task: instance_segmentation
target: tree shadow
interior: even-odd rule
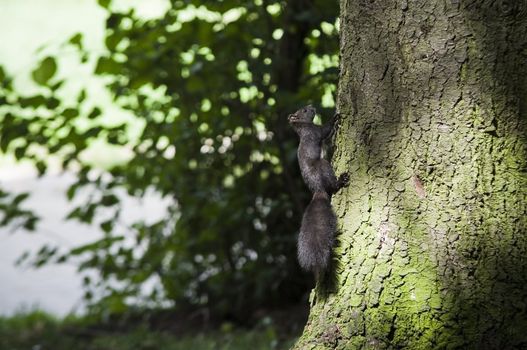
[[[362,175],[369,178],[368,186],[394,191],[394,181],[404,181],[402,192],[421,187],[428,190],[455,174],[457,164],[451,159],[436,157],[428,141],[441,138],[455,148],[457,135],[452,133],[454,126],[468,127],[475,134],[484,136],[491,153],[508,146],[511,150],[510,159],[496,159],[496,164],[483,164],[483,160],[466,159],[474,162],[474,172],[489,169],[491,177],[502,176],[490,185],[496,193],[451,193],[465,203],[458,205],[460,219],[472,211],[479,213],[474,221],[457,225],[454,217],[447,219],[444,246],[436,248],[445,250],[449,256],[437,266],[437,286],[442,298],[436,321],[443,325],[436,332],[437,344],[459,341],[460,348],[479,349],[502,349],[527,348],[527,270],[526,224],[525,193],[515,176],[525,179],[527,166],[521,156],[526,134],[527,88],[526,42],[527,34],[527,6],[526,2],[494,1],[452,1],[445,5],[461,27],[452,28],[452,38],[439,42],[443,37],[430,39],[431,47],[438,43],[437,50],[426,53],[426,46],[413,62],[403,62],[408,53],[404,44],[391,42],[400,38],[392,33],[376,36],[378,27],[370,30],[371,24],[356,24],[363,32],[347,34],[345,45],[352,41],[360,42],[348,56],[354,67],[346,67],[352,83],[345,90],[347,95],[338,97],[346,115],[350,117],[346,132],[352,136],[348,149],[337,149],[337,159],[350,154],[357,155],[365,169]],[[419,205],[403,201],[393,204],[404,212],[415,213],[415,219],[426,218],[428,200],[424,191]],[[420,244],[433,242],[433,228],[424,232],[431,235],[424,239],[406,228],[395,237],[400,242],[414,240]],[[411,74],[410,78],[427,80],[431,87],[426,91],[419,91],[419,86],[407,86],[405,74]],[[493,112],[485,114],[478,121],[469,111],[474,106],[482,106]],[[418,28],[425,36],[433,34],[425,19]],[[394,142],[394,137],[400,137],[401,128],[407,128],[406,138],[405,143]],[[396,213],[389,221],[408,222],[401,213]],[[478,175],[483,179],[487,174],[467,175],[467,182],[477,182]],[[411,109],[431,112],[418,115],[402,114]],[[506,144],[509,136],[520,140],[513,148]],[[388,342],[393,339],[395,331],[390,330],[383,336]],[[509,161],[518,169],[506,168],[497,163]],[[457,114],[463,113],[463,120],[448,120]],[[434,249],[422,248],[422,254],[434,254]],[[412,108],[413,103],[428,103],[423,108]],[[449,191],[456,189],[455,185],[440,184]],[[443,159],[446,163],[429,164],[430,160]],[[414,72],[398,71],[393,67],[404,67]],[[419,50],[422,43],[416,42],[412,49]],[[502,189],[494,185],[499,181],[505,182]],[[451,155],[463,155],[458,148]],[[504,176],[499,170],[515,173]],[[394,166],[393,161],[401,163],[399,169]],[[407,180],[416,179],[409,187]],[[499,210],[499,215],[492,215],[493,210]],[[366,115],[359,115],[362,110],[368,111]],[[478,192],[483,187],[476,187],[473,192]],[[473,146],[469,139],[467,149]],[[466,232],[457,230],[465,226]],[[455,108],[467,108],[460,112]]]
[[[458,318],[450,321],[459,323],[462,339],[473,339],[466,347],[481,349],[514,349],[527,348],[527,272],[526,221],[527,211],[525,205],[526,195],[513,174],[526,177],[524,157],[519,150],[526,143],[527,89],[527,70],[525,49],[527,42],[527,3],[504,1],[467,1],[461,5],[461,13],[474,36],[469,39],[469,50],[467,63],[479,67],[477,75],[467,77],[471,84],[477,85],[478,96],[471,96],[477,104],[490,111],[477,128],[491,137],[492,148],[499,149],[508,137],[514,137],[508,143],[516,143],[517,147],[506,146],[508,150],[507,156],[523,164],[523,170],[517,171],[502,165],[499,157],[494,157],[493,173],[480,175],[492,178],[494,183],[505,182],[512,186],[498,191],[495,185],[490,192],[478,193],[472,203],[465,207],[467,214],[472,211],[471,205],[480,206],[472,221],[475,226],[459,234],[460,239],[451,250],[458,254],[445,265],[446,272],[441,281],[450,294],[445,295],[444,302],[452,307],[448,312]]]
[[[335,249],[341,247],[341,242],[336,238],[331,254],[330,263],[327,270],[319,277],[316,286],[316,294],[317,300],[326,301],[330,295],[338,293],[339,281],[339,276],[342,269],[342,264],[336,256]]]

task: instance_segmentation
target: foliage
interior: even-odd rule
[[[338,45],[335,24],[338,4],[331,1],[188,1],[175,1],[163,17],[144,21],[133,12],[114,12],[109,1],[98,1],[108,12],[105,43],[108,52],[101,56],[84,49],[80,33],[69,39],[68,45],[77,50],[82,62],[97,61],[94,73],[104,78],[117,106],[132,112],[143,126],[139,136],[133,136],[128,122],[109,122],[102,107],[88,102],[86,91],[80,90],[76,101],[60,99],[64,81],[56,75],[60,70],[58,57],[44,56],[32,75],[41,92],[28,96],[13,88],[12,77],[0,69],[0,151],[14,154],[16,158],[33,160],[41,175],[47,171],[46,159],[51,155],[60,157],[63,169],[77,169],[78,179],[67,192],[69,200],[74,198],[82,187],[93,192],[87,201],[69,213],[68,219],[99,224],[105,235],[98,241],[61,255],[51,248],[34,260],[43,263],[78,259],[82,271],[94,269],[100,272],[101,281],[85,280],[87,298],[96,310],[121,311],[139,295],[145,281],[158,281],[148,301],[171,300],[181,304],[202,305],[218,313],[243,315],[246,310],[263,305],[277,305],[298,299],[308,288],[308,279],[300,272],[296,262],[295,235],[308,194],[301,182],[295,159],[296,139],[288,128],[285,116],[299,105],[310,103],[323,106],[322,113],[329,115],[338,74],[336,66]],[[131,195],[140,197],[152,188],[173,201],[164,219],[152,224],[138,222],[125,229],[118,225],[122,201],[117,190],[123,188]],[[133,156],[129,161],[97,173],[81,156],[94,140],[102,140],[111,145],[133,149]],[[23,226],[33,228],[36,217],[28,216]],[[112,216],[112,220],[100,221],[103,212]],[[125,244],[124,237],[133,237],[134,245]]]
[[[192,335],[181,335],[166,331],[151,331],[145,325],[123,330],[112,330],[102,326],[88,322],[81,318],[70,317],[64,320],[60,320],[40,311],[35,311],[25,314],[20,314],[10,317],[0,317],[0,349],[20,350],[25,349],[72,349],[87,350],[96,349],[100,350],[151,349],[249,349],[287,349],[295,339],[280,339],[272,326],[260,327],[252,330],[232,329],[226,325],[220,330],[202,332]]]

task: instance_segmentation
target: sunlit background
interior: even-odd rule
[[[74,264],[45,266],[37,270],[14,264],[26,251],[35,252],[47,243],[71,248],[94,240],[102,235],[99,225],[88,225],[64,221],[66,214],[71,211],[76,203],[68,203],[64,193],[74,180],[74,175],[60,170],[53,159],[49,158],[51,168],[48,175],[38,179],[36,170],[31,161],[16,161],[13,155],[4,155],[0,157],[0,184],[7,190],[19,193],[31,192],[26,208],[32,209],[43,218],[38,233],[29,233],[19,229],[16,233],[7,227],[0,228],[0,276],[2,283],[0,290],[0,313],[6,315],[29,309],[43,309],[57,315],[63,316],[71,312],[82,312],[82,278]],[[31,78],[31,70],[46,53],[60,53],[62,76],[69,77],[68,83],[71,87],[63,92],[72,99],[82,87],[89,89],[89,96],[105,107],[104,117],[111,121],[126,119],[133,122],[134,117],[112,105],[108,91],[103,88],[103,82],[92,74],[93,65],[79,65],[74,50],[63,46],[64,40],[79,32],[83,33],[85,48],[92,52],[104,52],[104,25],[106,14],[93,0],[0,0],[0,30],[2,37],[0,48],[0,62],[15,75],[15,86],[24,91],[31,92],[37,89]],[[164,213],[166,205],[160,197],[152,193],[142,200],[135,200],[129,197],[125,200],[125,215],[130,221],[143,217],[151,221],[158,220]],[[97,142],[83,155],[87,161],[103,169],[117,162],[121,162],[129,158],[130,149],[109,146],[102,142]],[[161,0],[128,0],[116,2],[116,6],[123,8],[133,7],[143,18],[154,18],[161,15],[167,10],[168,2]]]
[[[112,349],[136,348],[137,343],[159,344],[161,338],[152,333],[137,335],[135,331],[170,329],[168,343],[184,344],[170,337],[189,334],[201,331],[206,348],[232,348],[231,340],[240,339],[240,350],[257,341],[261,349],[287,347],[299,334],[307,318],[309,292],[314,284],[313,276],[300,270],[296,258],[296,235],[309,194],[302,181],[296,159],[297,138],[285,117],[305,103],[318,107],[317,123],[334,112],[338,64],[338,4],[321,0],[305,1],[90,0],[0,0],[0,317],[0,349],[61,344],[57,349],[76,347],[80,339],[63,330],[73,328],[83,334],[89,325],[113,333],[116,323],[129,329],[139,338],[135,342],[125,334],[121,345],[108,345]],[[86,348],[98,348],[108,340],[92,334]]]

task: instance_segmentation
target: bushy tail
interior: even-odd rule
[[[329,266],[334,239],[334,235],[336,228],[336,217],[332,209],[328,195],[324,192],[315,192],[311,201],[305,211],[298,239],[298,259],[301,267],[306,270],[314,272],[317,279]]]

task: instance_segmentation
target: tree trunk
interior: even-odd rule
[[[349,170],[351,186],[332,198],[339,221],[338,245],[335,249],[336,260],[333,281],[324,280],[312,293],[310,318],[295,348],[376,349],[527,349],[527,151],[526,147],[527,113],[527,3],[523,0],[449,0],[441,1],[399,0],[341,0],[341,70],[338,106],[343,119],[335,141],[336,149],[333,160],[337,174]]]

